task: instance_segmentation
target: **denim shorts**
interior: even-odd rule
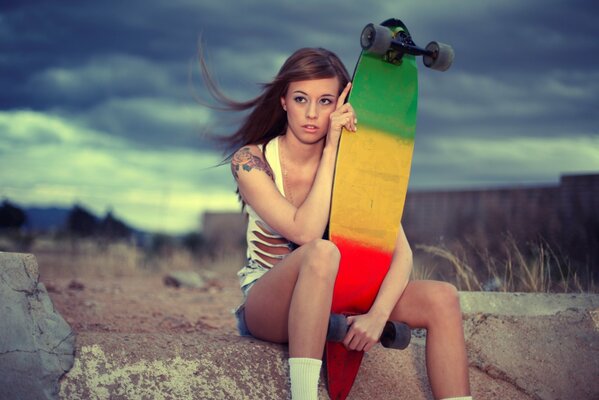
[[[247,327],[245,319],[245,300],[251,288],[258,281],[256,280],[252,282],[241,287],[241,289],[244,295],[244,301],[241,305],[236,308],[235,313],[234,311],[237,321],[237,326],[240,336],[247,337],[252,337],[251,333]]]
[[[255,261],[250,260],[246,266],[239,271],[238,275],[242,283],[241,290],[244,296],[242,304],[235,309],[234,313],[237,320],[237,325],[240,336],[250,337],[252,336],[247,326],[245,319],[245,302],[248,296],[248,294],[253,285],[257,283],[258,279],[269,270]]]

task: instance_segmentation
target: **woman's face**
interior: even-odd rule
[[[339,81],[336,77],[330,78],[291,82],[285,96],[281,98],[281,103],[287,113],[288,127],[287,132],[292,134],[304,143],[314,143],[325,137],[328,131],[329,121],[329,115],[335,110],[339,91]]]

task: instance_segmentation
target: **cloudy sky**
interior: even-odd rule
[[[200,215],[207,210],[238,210],[232,178],[227,167],[215,167],[223,156],[202,139],[202,132],[232,130],[239,116],[218,114],[197,104],[196,97],[206,98],[196,63],[198,37],[202,36],[211,68],[224,91],[240,101],[258,95],[260,84],[269,81],[289,54],[299,47],[322,46],[337,52],[351,71],[359,54],[359,35],[364,25],[394,17],[404,20],[418,45],[435,39],[453,45],[456,56],[454,64],[445,74],[420,68],[419,112],[411,189],[463,188],[557,183],[560,174],[599,172],[599,29],[596,22],[599,4],[590,0],[504,0],[495,2],[418,0],[413,2],[328,0],[218,0],[42,1],[8,0],[0,2],[0,196],[23,205],[50,205],[69,206],[76,201],[101,215],[109,210],[138,228],[175,233],[197,228]]]

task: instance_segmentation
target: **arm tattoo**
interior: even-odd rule
[[[258,170],[263,171],[274,180],[274,176],[272,171],[269,165],[263,160],[260,157],[253,155],[248,147],[244,147],[235,154],[232,160],[232,171],[235,178],[237,181],[239,179],[239,175],[240,168],[248,172],[254,169]]]

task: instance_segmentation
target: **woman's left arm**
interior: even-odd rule
[[[406,287],[408,283],[412,268],[412,252],[402,226],[400,225],[395,248],[391,263],[388,271],[382,283],[377,296],[373,304],[368,313],[361,315],[347,317],[350,328],[344,340],[346,347],[352,350],[359,350],[368,351],[377,343],[383,330],[384,326]]]

